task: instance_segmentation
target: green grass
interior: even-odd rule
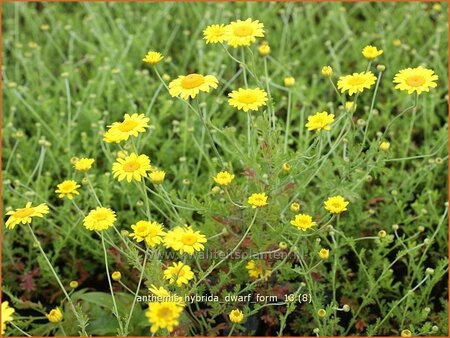
[[[237,252],[252,254],[277,250],[279,241],[288,242],[288,258],[268,261],[274,271],[269,281],[252,282],[245,267],[247,259],[228,259],[206,277],[204,272],[221,259],[186,258],[200,283],[171,289],[179,294],[255,294],[277,295],[280,305],[206,302],[188,304],[176,332],[180,335],[229,335],[231,327],[227,315],[234,307],[243,309],[247,321],[233,328],[234,335],[398,335],[407,328],[415,335],[448,335],[447,197],[448,30],[447,3],[438,12],[431,3],[79,3],[4,3],[2,23],[3,128],[2,133],[3,193],[4,214],[29,202],[49,204],[50,215],[32,222],[33,231],[77,309],[78,320],[26,225],[18,225],[13,231],[3,228],[2,274],[3,296],[16,309],[14,326],[8,324],[6,334],[23,335],[18,328],[31,335],[78,335],[80,322],[87,321],[86,333],[93,335],[150,335],[145,302],[132,306],[141,271],[143,275],[142,296],[151,284],[167,286],[161,269],[171,260],[151,259],[143,270],[143,256],[120,232],[145,216],[148,202],[152,218],[170,228],[187,222],[210,238],[206,245],[207,250],[228,252],[236,246],[255,216],[255,222]],[[268,109],[252,113],[251,140],[247,138],[247,114],[228,106],[227,93],[245,85],[242,70],[220,44],[204,44],[201,31],[207,26],[249,17],[263,22],[271,49],[265,77],[264,58],[258,55],[257,43],[244,50],[247,67],[258,79],[246,74],[250,86],[269,87],[272,99]],[[71,167],[71,157],[91,157],[97,159],[89,177],[101,203],[117,211],[117,231],[105,231],[109,271],[120,270],[127,289],[113,281],[118,312],[123,324],[130,320],[129,330],[121,331],[111,311],[113,307],[100,237],[82,227],[83,218],[70,201],[60,200],[54,192],[56,185],[66,179],[76,179],[82,186],[75,201],[85,214],[98,205],[85,179]],[[205,116],[207,127],[183,102],[171,97],[150,66],[141,61],[148,50],[158,50],[166,56],[156,69],[172,78],[193,72],[216,75],[220,87],[191,101],[195,109]],[[352,98],[338,95],[320,72],[323,65],[333,66],[335,84],[339,76],[364,71],[368,65],[360,50],[370,43],[385,51],[370,67],[379,76],[378,64],[386,65],[375,97],[374,86],[359,95],[353,117],[342,108],[342,103]],[[168,173],[162,189],[147,182],[147,199],[138,185],[114,180],[110,171],[119,149],[131,151],[135,147]],[[434,70],[439,77],[437,88],[421,95],[414,110],[414,96],[395,90],[391,79],[401,69],[421,65]],[[152,126],[133,143],[105,144],[101,138],[107,126],[133,112],[147,114]],[[288,222],[295,216],[288,208],[293,200],[301,203],[301,211],[312,215],[321,231],[301,233]],[[308,116],[324,110],[337,115],[330,132],[313,133],[304,128]],[[350,201],[347,212],[332,220],[323,208],[323,201],[338,193]],[[228,190],[214,193],[212,176],[226,168],[237,176]],[[246,205],[249,194],[264,191],[269,195],[269,205],[257,211],[232,204]],[[60,305],[65,315],[61,326],[49,323],[43,314]],[[307,295],[311,302],[285,304],[285,294]],[[316,254],[322,247],[330,249],[330,258],[322,263]],[[288,75],[297,79],[294,88],[284,88],[283,79]],[[267,123],[270,111],[276,112],[276,130]],[[388,153],[378,150],[383,139],[391,143]],[[241,50],[227,47],[230,54],[242,60]],[[70,280],[80,281],[77,290],[69,289]],[[283,162],[292,165],[289,174],[282,171]],[[322,307],[328,312],[323,319],[316,314]],[[285,139],[288,110],[290,114],[289,133]],[[211,145],[211,135],[225,166]],[[388,232],[386,238],[377,237],[380,230]],[[350,305],[351,312],[341,311],[344,304]],[[426,268],[434,268],[434,275],[426,275]]]

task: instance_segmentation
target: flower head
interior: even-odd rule
[[[121,272],[119,271],[115,271],[111,274],[111,278],[115,281],[120,281],[122,277]]]
[[[185,76],[180,76],[174,80],[169,83],[169,94],[173,97],[179,97],[187,101],[190,98],[195,98],[201,91],[208,93],[211,88],[216,89],[218,86],[218,81],[216,77],[212,75],[203,75],[195,73],[192,73]]]
[[[79,192],[76,190],[81,186],[79,185],[78,185],[76,181],[72,180],[66,180],[61,183],[57,185],[57,190],[55,190],[55,192],[60,195],[58,195],[59,198],[63,198],[67,196],[68,199],[71,200],[73,199],[73,195],[79,195]]]
[[[332,73],[333,75],[333,70],[331,66],[324,66],[323,68],[322,66],[321,72],[322,76],[327,77],[331,77]]]
[[[233,309],[229,314],[229,318],[232,323],[240,323],[244,319],[244,315],[242,311],[238,309]]]
[[[203,37],[207,44],[212,43],[221,43],[225,41],[225,34],[226,32],[225,25],[221,24],[214,24],[207,27],[203,31]]]
[[[176,227],[172,230],[168,231],[164,238],[164,244],[166,248],[170,248],[177,251],[181,254],[186,253],[193,255],[195,251],[204,251],[204,245],[202,244],[207,242],[206,237],[198,231],[194,231],[191,227],[185,226],[183,227]]]
[[[420,95],[423,92],[429,92],[429,89],[437,86],[436,82],[434,82],[438,80],[438,75],[435,74],[433,70],[429,69],[420,66],[415,68],[409,68],[401,70],[395,75],[393,82],[396,83],[395,89],[407,91],[408,94],[415,92]]]
[[[368,71],[369,72],[354,73],[351,75],[341,76],[338,81],[337,85],[343,94],[346,90],[348,93],[351,96],[356,93],[364,91],[364,89],[370,89],[375,82],[376,78],[372,72]]]
[[[31,223],[33,217],[42,217],[49,212],[48,206],[44,203],[37,206],[33,207],[31,202],[27,202],[26,207],[17,209],[14,211],[10,211],[5,214],[10,216],[6,222],[5,226],[9,229],[14,229],[16,225],[20,223],[27,224]]]
[[[325,209],[331,213],[335,214],[339,214],[347,210],[346,206],[350,203],[341,196],[339,195],[336,196],[330,197],[324,202]]]
[[[12,322],[13,320],[12,314],[15,312],[15,309],[11,307],[9,307],[9,305],[8,301],[4,301],[3,303],[2,301],[1,318],[1,332],[2,336],[5,332],[6,324],[8,322]]]
[[[262,56],[266,56],[270,54],[271,50],[270,46],[266,43],[262,43],[258,48],[259,54]]]
[[[74,166],[75,170],[84,172],[90,170],[95,160],[91,158],[82,158],[75,161]]]
[[[383,50],[378,50],[377,47],[370,45],[368,45],[363,48],[362,53],[365,58],[369,60],[373,60],[379,56],[383,54]]]
[[[329,114],[328,112],[324,111],[322,112],[317,112],[313,115],[308,117],[308,121],[305,126],[307,127],[309,131],[314,131],[314,130],[318,132],[323,129],[324,130],[329,130],[331,129],[330,125],[334,120],[334,114]]]
[[[225,38],[228,44],[233,47],[236,48],[240,46],[249,46],[251,43],[255,42],[257,37],[264,37],[264,25],[257,20],[253,21],[250,17],[244,21],[240,20],[234,21],[227,25],[226,28]]]
[[[401,331],[401,337],[411,337],[412,335],[411,331],[407,329],[405,329]]]
[[[268,204],[267,202],[268,196],[264,193],[254,193],[248,198],[248,202],[252,207],[253,208],[257,208],[266,206]]]
[[[283,163],[282,167],[283,171],[287,173],[288,172],[291,170],[291,165],[288,163]]]
[[[172,266],[168,267],[164,272],[164,278],[168,280],[170,284],[176,283],[178,287],[182,286],[184,284],[188,284],[190,280],[194,278],[194,274],[189,266],[183,263],[184,262],[179,262],[175,263],[175,261]]]
[[[166,329],[171,333],[178,324],[179,326],[179,318],[184,308],[180,306],[177,302],[169,301],[164,301],[162,302],[150,302],[148,310],[145,314],[149,321],[151,325],[150,331],[154,333],[161,329]]]
[[[248,270],[249,276],[255,279],[262,278],[267,281],[270,276],[272,271],[270,269],[267,265],[267,263],[263,260],[250,260],[246,265],[246,269]]]
[[[108,208],[102,207],[98,207],[95,209],[90,211],[88,215],[84,219],[83,224],[87,230],[96,230],[98,231],[105,230],[112,226],[116,220],[116,216],[114,211]]]
[[[69,284],[70,288],[75,289],[79,286],[79,282],[75,280],[72,281],[71,280]]]
[[[292,203],[290,206],[290,210],[293,212],[298,212],[300,209],[300,204],[296,202]]]
[[[150,65],[154,65],[160,62],[164,57],[161,53],[153,51],[149,51],[145,56],[143,60],[141,61],[143,61],[150,64]]]
[[[131,136],[137,137],[139,133],[144,133],[149,126],[148,122],[151,120],[143,114],[138,114],[136,113],[131,115],[125,114],[122,122],[115,122],[109,126],[109,130],[103,134],[103,140],[108,143],[118,143],[125,140],[126,141]]]
[[[329,250],[324,248],[322,248],[319,252],[318,254],[320,258],[324,260],[328,259],[329,255]]]
[[[300,229],[300,230],[305,231],[311,228],[316,225],[316,222],[313,221],[311,216],[306,214],[299,214],[295,216],[294,220],[291,220],[290,224],[291,224],[295,226]]]
[[[221,171],[214,177],[213,178],[213,179],[216,183],[220,185],[225,186],[229,185],[234,179],[235,175],[231,174],[227,171]]]
[[[163,183],[166,174],[165,171],[159,170],[154,170],[156,171],[152,171],[149,175],[150,180],[155,184],[159,184]]]
[[[140,182],[142,177],[146,177],[147,173],[151,168],[150,163],[150,158],[146,155],[139,155],[135,153],[131,153],[130,155],[123,159],[118,157],[112,167],[113,177],[118,179],[119,182],[125,179],[129,182],[133,179]]]
[[[380,143],[379,148],[380,150],[385,152],[389,150],[390,146],[390,143],[386,141],[384,141]]]
[[[229,98],[228,101],[229,105],[245,112],[251,110],[255,111],[259,109],[259,107],[266,105],[267,97],[267,93],[263,90],[259,88],[249,89],[239,88],[241,89],[235,90],[228,94]]]
[[[47,314],[46,315],[47,319],[52,323],[57,323],[61,322],[63,318],[63,314],[59,308],[60,307],[57,307],[53,309]]]
[[[162,287],[157,288],[156,286],[152,284],[149,289],[150,292],[154,295],[158,297],[159,297],[158,301],[174,301],[180,306],[183,308],[186,304],[183,297],[170,293],[166,288]]]
[[[295,85],[295,78],[291,76],[289,76],[284,78],[284,83],[285,87],[291,87]]]
[[[142,221],[144,220],[136,222],[138,223],[131,225],[132,231],[134,232],[128,235],[138,242],[145,240],[146,244],[150,247],[153,247],[158,244],[162,243],[165,233],[163,230],[163,225],[159,223],[152,221]]]

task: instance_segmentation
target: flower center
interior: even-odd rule
[[[251,26],[247,25],[240,25],[235,28],[234,29],[234,35],[238,36],[239,37],[245,37],[253,34],[253,29]]]
[[[409,86],[416,87],[422,86],[425,82],[425,78],[422,76],[411,76],[407,78],[406,82]]]
[[[197,242],[195,241],[197,241],[195,236],[190,234],[187,234],[183,236],[182,240],[183,244],[187,245],[191,245],[195,243]]]
[[[162,318],[166,318],[171,317],[172,313],[171,310],[167,307],[161,307],[158,311],[158,317]]]
[[[201,86],[205,81],[203,76],[199,74],[193,73],[194,74],[190,74],[184,77],[181,82],[181,86],[185,89],[192,89]]]
[[[341,207],[340,203],[336,202],[331,204],[333,205],[332,206],[337,209]]]
[[[71,192],[75,189],[73,184],[71,183],[66,183],[64,184],[60,187],[60,190],[63,192]]]
[[[19,218],[25,218],[29,216],[34,212],[34,208],[20,208],[22,209],[18,209],[14,214],[14,217]]]
[[[99,211],[94,215],[94,219],[98,221],[101,221],[106,220],[107,216],[107,213],[103,211]]]
[[[147,235],[148,231],[147,226],[145,225],[140,225],[136,228],[136,232],[141,235],[143,236]]]
[[[247,94],[242,94],[239,96],[239,100],[241,103],[250,104],[254,103],[257,99],[257,97],[251,93],[245,93]]]
[[[356,86],[361,85],[365,82],[365,78],[361,76],[355,76],[350,79],[349,80],[349,84],[353,86]]]
[[[140,166],[139,162],[135,161],[131,161],[126,163],[123,165],[123,170],[126,172],[133,172],[140,168]]]
[[[127,120],[123,122],[118,126],[118,128],[119,130],[123,132],[128,132],[134,129],[138,124],[136,121],[131,120]]]

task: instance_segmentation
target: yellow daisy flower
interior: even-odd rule
[[[230,174],[228,171],[221,171],[214,177],[213,178],[213,179],[216,183],[220,185],[225,186],[229,185],[234,179],[235,175]]]
[[[248,199],[248,203],[253,207],[251,208],[256,208],[265,206],[269,203],[267,203],[268,196],[264,193],[253,193]]]
[[[1,318],[1,334],[4,335],[6,327],[6,323],[14,321],[13,320],[12,314],[15,312],[15,309],[11,307],[9,307],[9,305],[8,301],[4,301],[3,303],[2,301]]]
[[[246,264],[246,268],[248,271],[249,276],[255,279],[263,278],[266,282],[271,274],[271,271],[267,266],[266,262],[263,260],[251,260]]]
[[[308,121],[305,126],[307,127],[309,131],[314,131],[318,132],[323,129],[324,130],[329,130],[331,129],[330,125],[334,120],[334,114],[328,114],[328,112],[324,111],[322,112],[317,112],[313,115],[308,117]]]
[[[226,26],[226,40],[229,45],[235,48],[242,46],[248,46],[252,43],[255,42],[257,37],[264,37],[264,25],[257,20],[253,21],[250,17],[244,21],[240,20],[234,21]]]
[[[319,252],[318,254],[320,258],[324,260],[328,259],[329,255],[329,250],[324,248],[322,248]]]
[[[118,179],[119,182],[125,179],[129,182],[133,179],[140,182],[142,177],[146,177],[147,173],[151,168],[150,163],[150,158],[146,155],[137,155],[136,153],[132,153],[123,159],[118,157],[112,167],[113,177]]]
[[[238,309],[233,309],[229,314],[229,318],[232,323],[240,323],[244,319],[244,315],[242,311]]]
[[[324,202],[325,209],[331,213],[335,214],[339,214],[347,210],[346,206],[350,203],[341,196],[339,195],[336,196],[330,197]]]
[[[164,278],[168,280],[170,285],[171,284],[176,283],[178,287],[180,287],[184,284],[188,284],[190,280],[194,279],[194,274],[189,266],[183,263],[184,262],[179,262],[175,263],[174,261],[173,265],[164,270]]]
[[[271,50],[270,46],[269,45],[265,43],[266,44],[261,44],[258,48],[259,54],[262,56],[266,56],[270,54]]]
[[[198,95],[200,91],[208,93],[210,90],[210,88],[216,89],[218,86],[218,81],[216,77],[212,75],[208,75],[204,76],[196,73],[194,73],[184,76],[180,76],[174,80],[169,83],[169,94],[173,97],[179,97],[187,101],[189,98],[194,98]]]
[[[162,299],[158,299],[158,301],[166,301],[168,300],[176,302],[178,306],[184,307],[186,304],[183,297],[170,293],[166,288],[162,287],[157,288],[156,286],[152,284],[149,289],[150,292],[154,295],[161,298]]]
[[[429,89],[437,86],[436,82],[434,82],[438,80],[438,75],[434,74],[434,70],[428,69],[421,66],[414,68],[409,68],[401,70],[395,75],[393,82],[396,83],[395,89],[404,90],[411,94],[415,92],[420,95],[423,92],[429,92]]]
[[[62,199],[66,196],[69,200],[73,200],[73,195],[79,195],[79,193],[77,190],[80,186],[76,181],[72,180],[66,180],[61,183],[57,185],[57,190],[54,191],[58,194],[59,194],[58,197]]]
[[[17,209],[14,211],[10,211],[5,214],[10,216],[4,225],[9,229],[14,229],[16,225],[20,223],[23,224],[27,224],[31,223],[33,217],[42,217],[49,212],[48,206],[44,203],[37,206],[33,207],[31,202],[27,202],[26,207]]]
[[[379,56],[383,54],[383,50],[378,50],[377,47],[370,45],[363,47],[362,53],[365,58],[369,60],[373,60]]]
[[[164,57],[161,53],[153,51],[149,51],[145,56],[143,60],[141,61],[143,61],[150,64],[150,65],[154,65],[160,62]]]
[[[157,332],[160,329],[166,329],[169,333],[173,331],[175,327],[179,325],[179,318],[183,310],[183,307],[180,307],[177,302],[169,301],[164,301],[162,302],[150,302],[148,310],[145,314],[149,321],[151,325],[150,331],[153,333]]]
[[[138,242],[145,240],[148,246],[153,247],[158,244],[162,243],[165,233],[163,230],[163,225],[159,223],[152,221],[138,221],[136,224],[130,225],[134,232],[128,235]]]
[[[295,216],[294,220],[291,220],[290,224],[291,224],[295,226],[300,229],[300,230],[305,231],[311,228],[316,225],[316,222],[313,221],[311,216],[306,214],[299,214]]]
[[[95,209],[90,211],[88,215],[84,218],[83,223],[86,229],[91,230],[96,230],[98,231],[105,230],[112,226],[116,220],[116,215],[114,211],[108,208],[102,207],[98,207]]]
[[[214,24],[207,27],[203,31],[203,33],[204,37],[203,37],[207,44],[212,43],[221,43],[225,41],[225,31],[226,33],[225,25],[221,24]]]
[[[50,311],[50,313],[46,314],[47,319],[52,323],[58,323],[62,321],[63,317],[61,310],[57,307]]]
[[[158,170],[154,170],[156,171],[152,171],[149,175],[150,180],[155,184],[160,184],[164,181],[166,173],[164,172],[166,171]]]
[[[115,122],[110,126],[108,131],[104,133],[103,140],[108,143],[118,143],[124,140],[126,141],[131,136],[137,137],[139,133],[144,133],[149,126],[148,122],[151,120],[143,114],[138,114],[136,113],[131,115],[125,114],[123,122]]]
[[[195,251],[204,251],[204,245],[202,244],[207,242],[206,237],[198,231],[194,231],[191,227],[187,226],[182,227],[176,227],[168,232],[164,238],[164,244],[166,248],[170,248],[177,251],[181,254],[186,253],[193,255]]]
[[[356,93],[365,91],[363,89],[370,89],[375,82],[376,78],[372,72],[368,71],[369,72],[354,73],[351,75],[341,76],[339,79],[337,84],[342,93],[348,90],[348,94],[351,96]]]
[[[267,97],[267,93],[263,90],[259,88],[248,89],[241,88],[232,92],[227,95],[231,98],[228,99],[228,104],[240,110],[246,112],[250,110],[254,110],[254,111],[258,110],[260,106],[266,105]]]
[[[90,170],[95,160],[91,158],[82,158],[77,160],[76,160],[74,164],[74,169],[78,171],[84,172]]]

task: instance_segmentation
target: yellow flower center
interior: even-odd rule
[[[22,209],[18,209],[14,214],[14,217],[17,218],[25,218],[29,216],[34,212],[34,208],[20,208]]]
[[[236,27],[235,27],[233,31],[236,36],[240,37],[244,37],[249,36],[253,34],[253,27],[252,27],[248,25],[240,25]]]
[[[417,87],[422,86],[425,82],[425,78],[422,76],[411,76],[407,78],[406,82],[409,86],[413,87]]]
[[[239,96],[239,100],[241,103],[250,104],[254,103],[257,99],[257,97],[251,93],[244,93],[246,94],[242,94]]]
[[[60,191],[65,192],[72,192],[75,188],[74,184],[72,183],[63,183],[60,187]]]
[[[131,120],[127,120],[123,122],[118,126],[118,128],[119,130],[123,132],[128,132],[134,129],[138,124],[136,121]]]
[[[147,234],[148,230],[147,232],[147,226],[144,224],[140,225],[138,225],[136,229],[136,233],[139,234],[143,235]]]
[[[197,242],[196,236],[192,234],[185,234],[182,238],[182,240],[183,244],[188,245],[192,245]]]
[[[203,76],[199,74],[193,73],[194,74],[190,74],[184,77],[181,82],[181,86],[185,89],[192,89],[201,86],[205,81]]]
[[[102,221],[107,219],[108,215],[106,212],[102,211],[97,211],[93,216],[94,219],[98,221]]]
[[[341,204],[338,202],[334,202],[333,204],[332,202],[332,206],[337,209],[341,208]]]
[[[133,172],[140,168],[140,165],[138,161],[132,161],[125,163],[123,166],[123,170],[126,172]]]
[[[356,86],[364,84],[365,80],[365,78],[361,76],[355,76],[349,79],[349,84],[352,86]]]
[[[158,309],[158,317],[163,318],[170,318],[172,316],[172,312],[170,308],[166,307],[162,307]]]

